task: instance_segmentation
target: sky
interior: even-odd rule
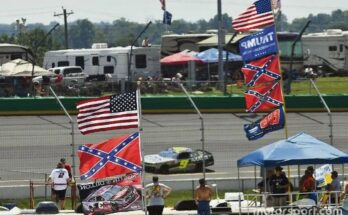
[[[0,8],[0,24],[12,24],[18,19],[25,18],[27,23],[39,23],[48,24],[53,21],[63,23],[63,16],[54,16],[55,13],[58,14],[62,13],[62,6],[69,12],[73,12],[68,18],[68,22],[86,18],[92,22],[111,22],[122,17],[129,21],[133,21],[141,23],[162,19],[163,14],[159,0],[22,0],[10,1],[6,0],[6,4],[2,4]],[[288,17],[288,22],[296,18],[306,17],[310,14],[326,13],[331,14],[332,11],[337,9],[348,10],[348,5],[347,0],[282,0],[281,4],[283,13]],[[217,14],[217,0],[166,0],[167,10],[173,14],[173,20],[178,19],[182,19],[192,22],[202,19],[208,20]],[[221,0],[222,4],[222,13],[226,13],[230,16],[235,17],[252,4],[256,0]]]

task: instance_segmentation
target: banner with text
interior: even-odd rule
[[[270,26],[265,28],[261,31],[243,38],[240,42],[239,46],[241,55],[242,55],[243,61],[249,61],[257,59],[268,55],[273,54],[278,52],[278,49],[276,39],[276,32],[274,26]]]
[[[141,186],[141,178],[140,174],[136,173],[132,173],[128,174],[122,175],[112,179],[99,181],[94,182],[90,183],[79,184],[78,187],[80,197],[83,207],[83,211],[85,215],[105,214],[126,211],[138,210],[142,209]]]
[[[315,170],[314,174],[316,182],[316,186],[319,187],[323,187],[331,183],[332,182],[331,173],[333,170],[332,164],[326,164],[316,169]]]

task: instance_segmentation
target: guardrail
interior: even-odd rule
[[[0,98],[0,115],[51,115],[64,114],[56,101],[56,99],[52,97],[39,97],[29,98]],[[142,97],[141,100],[143,113],[192,113],[195,111],[185,96],[152,96],[150,97]],[[192,98],[202,113],[220,113],[245,112],[245,102],[243,96],[192,96]],[[285,96],[287,112],[326,112],[318,96],[307,96]],[[346,95],[323,95],[323,97],[330,108],[332,112],[348,112],[348,94]],[[83,100],[90,98],[91,97],[59,97],[69,114],[77,114],[76,105],[77,102]]]

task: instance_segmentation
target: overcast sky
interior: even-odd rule
[[[73,11],[74,14],[70,15],[68,19],[69,22],[78,19],[82,19],[86,18],[93,22],[99,22],[101,21],[110,22],[116,19],[123,17],[130,21],[134,21],[142,23],[147,23],[148,21],[161,20],[163,13],[160,8],[159,0],[12,0],[1,0],[3,3],[0,9],[0,23],[5,24],[10,24],[15,22],[15,20],[22,17],[27,19],[27,23],[42,23],[47,24],[53,21],[63,23],[63,17],[54,17],[53,13],[62,13],[62,5],[68,12]],[[166,0],[167,4],[167,10],[173,14],[173,20],[178,19],[183,19],[187,21],[196,21],[200,19],[204,19],[208,20],[217,14],[217,0]],[[306,17],[311,13],[315,15],[319,13],[330,13],[335,9],[348,10],[348,4],[347,0],[282,0],[282,11],[288,17],[289,21],[299,17]],[[234,17],[251,5],[256,0],[222,0],[222,12]]]

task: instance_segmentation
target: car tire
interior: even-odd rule
[[[167,174],[169,173],[169,166],[167,165],[162,165],[159,170],[160,173]]]
[[[201,172],[203,169],[203,163],[198,163],[195,167],[195,172]]]

